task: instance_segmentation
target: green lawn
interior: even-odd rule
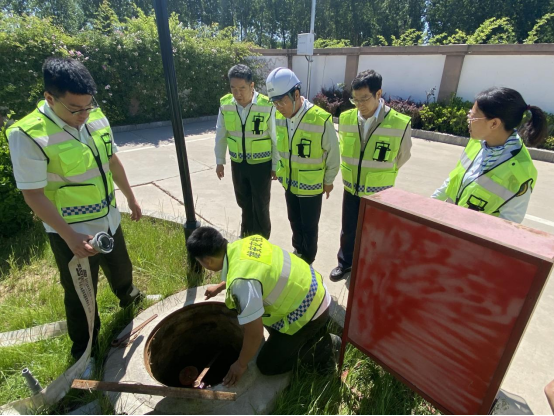
[[[41,224],[37,225],[11,241],[0,240],[0,317],[0,332],[16,330],[65,319],[63,303],[63,294],[53,256]],[[134,269],[134,279],[137,286],[146,294],[161,294],[165,297],[187,288],[214,280],[214,276],[205,277],[199,276],[188,278],[185,272],[186,258],[183,227],[178,224],[146,217],[138,223],[130,221],[129,217],[124,214],[122,224]],[[19,346],[0,348],[0,404],[27,397],[29,393],[20,372],[23,367],[28,367],[44,387],[60,375],[74,363],[69,353],[71,345],[68,335],[56,338]],[[104,277],[100,277],[97,299],[102,325],[100,336],[101,356],[107,353],[111,340],[140,312],[135,308],[119,309],[117,298],[111,291]],[[56,409],[49,409],[55,413],[63,413],[91,400],[90,395],[79,392],[72,392]]]
[[[350,371],[343,384],[338,373],[322,376],[299,369],[293,375],[291,385],[277,399],[275,414],[434,414],[435,409],[354,348],[348,347],[344,368]],[[35,227],[10,241],[0,240],[0,317],[0,332],[15,330],[65,319],[63,304],[63,292],[59,283],[55,263],[41,224],[37,223]],[[186,277],[186,256],[182,225],[145,217],[138,223],[131,222],[128,216],[123,215],[123,228],[133,265],[136,285],[146,294],[161,294],[165,297],[187,288],[217,281],[214,274]],[[68,335],[55,338],[34,343],[0,349],[0,404],[27,397],[29,393],[20,374],[22,367],[29,367],[44,388],[74,363],[69,353],[71,345]],[[136,308],[119,309],[117,299],[111,292],[105,279],[101,276],[97,299],[102,325],[100,336],[100,360],[108,353],[111,341],[140,311]],[[52,414],[63,414],[97,398],[101,400],[103,414],[114,413],[108,401],[100,392],[91,393],[72,390],[57,406],[43,411]],[[102,377],[100,369],[96,377]]]

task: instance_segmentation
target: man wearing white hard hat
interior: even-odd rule
[[[328,197],[333,188],[333,182],[340,168],[340,154],[337,136],[330,114],[312,103],[300,94],[301,83],[295,73],[286,68],[277,68],[269,74],[266,83],[268,96],[277,109],[276,116],[277,146],[280,156],[276,174],[279,181],[285,189],[288,216],[292,230],[292,243],[296,254],[310,264],[314,261],[317,253],[318,225],[321,212],[323,193]]]

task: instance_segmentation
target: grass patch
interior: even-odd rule
[[[432,406],[354,348],[348,347],[344,367],[350,371],[344,384],[336,373],[325,377],[299,368],[293,375],[291,384],[277,399],[275,414],[437,414]],[[0,323],[0,332],[25,328],[64,319],[63,294],[53,256],[40,224],[37,225],[14,241],[0,241],[0,247],[9,248],[9,254],[0,258],[0,314],[4,318]],[[217,281],[216,274],[186,276],[186,251],[182,225],[145,217],[138,223],[131,222],[128,216],[124,214],[122,224],[128,249],[134,268],[134,282],[144,293],[168,296],[186,288]],[[44,341],[0,349],[0,405],[30,395],[21,374],[21,368],[28,367],[44,388],[74,363],[70,353],[71,342],[66,335]],[[136,307],[120,308],[105,279],[100,276],[97,299],[102,325],[99,337],[100,347],[98,362],[102,362],[109,352],[112,339],[140,312]],[[98,398],[104,414],[113,414],[113,407],[102,393],[71,390],[63,400],[44,412],[52,414],[64,414]],[[103,370],[99,367],[95,379],[101,379]]]
[[[0,322],[0,332],[16,330],[65,319],[65,310],[63,304],[63,290],[59,282],[59,276],[52,252],[41,224],[37,223],[34,227],[11,241],[0,241],[2,252],[0,271],[0,313],[3,318]],[[122,225],[128,249],[134,268],[134,282],[145,294],[161,294],[165,297],[190,287],[216,280],[216,275],[186,275],[187,260],[183,229],[181,225],[157,219],[145,217],[138,223],[130,221],[128,215],[123,215]],[[74,362],[69,352],[72,344],[66,334],[60,337],[39,342],[0,349],[0,404],[27,397],[29,393],[21,374],[21,368],[28,367],[44,387],[70,367]],[[99,337],[100,347],[98,361],[102,362],[109,350],[111,341],[140,311],[135,307],[119,309],[118,301],[101,272],[98,288],[97,302],[102,325]],[[71,391],[50,413],[65,413],[97,398],[102,398],[103,410],[109,413],[109,405],[100,392],[91,395],[87,392]],[[101,377],[101,370],[96,376]],[[150,306],[144,303],[143,308]]]
[[[355,348],[349,345],[346,351],[343,370],[348,370],[348,374],[343,384],[339,374],[335,373],[323,376],[300,367],[293,373],[290,386],[281,393],[277,399],[274,414],[311,415],[362,414],[438,414],[435,408]]]

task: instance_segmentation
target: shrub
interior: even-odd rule
[[[314,41],[314,48],[337,48],[352,47],[350,40],[346,39],[330,39],[320,38]]]
[[[25,202],[21,193],[16,187],[15,179],[13,175],[13,167],[10,158],[10,154],[6,132],[7,121],[4,121],[0,131],[0,199],[2,202],[0,205],[0,237],[9,237],[30,227],[33,222],[33,216],[32,212]],[[8,115],[8,119],[12,116],[11,111]]]
[[[128,20],[124,23],[118,21],[110,11],[108,2],[104,2],[94,23],[95,27],[83,30],[75,35],[66,34],[48,19],[43,20],[32,16],[14,16],[0,15],[0,55],[4,58],[0,70],[0,103],[14,110],[17,116],[21,117],[31,111],[42,96],[43,89],[41,69],[43,61],[50,56],[71,56],[83,62],[92,74],[98,86],[97,100],[113,125],[156,121],[169,119],[169,111],[155,18],[137,10],[137,17]],[[252,54],[250,50],[251,44],[234,40],[232,28],[220,29],[217,25],[188,29],[180,22],[174,13],[170,18],[170,26],[176,74],[183,117],[195,117],[217,113],[220,97],[228,92],[227,70],[236,63],[245,63]]]
[[[422,123],[420,114],[421,104],[415,103],[409,98],[405,100],[400,98],[392,98],[392,97],[385,101],[386,105],[392,108],[398,112],[407,115],[411,117],[411,122],[412,128],[418,129],[422,129]]]
[[[335,117],[339,117],[342,112],[350,108],[355,107],[350,102],[350,93],[345,89],[343,84],[338,84],[328,89],[323,88],[313,99],[313,103],[327,111]]]
[[[467,119],[467,114],[474,103],[465,101],[459,97],[453,96],[446,105],[439,103],[431,103],[423,105],[420,111],[422,125],[422,129],[426,130],[452,134],[462,136],[469,137],[469,133]]]
[[[547,117],[548,129],[548,136],[546,140],[543,144],[542,144],[537,147],[541,148],[554,151],[554,114],[546,113]]]

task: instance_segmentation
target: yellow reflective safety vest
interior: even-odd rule
[[[325,123],[331,117],[329,113],[314,105],[305,112],[297,127],[292,140],[290,140],[287,124],[287,119],[278,112],[276,114],[277,146],[280,155],[280,159],[276,176],[285,189],[289,189],[293,194],[309,196],[323,194],[323,184],[326,164],[325,159],[326,155],[322,145],[322,140],[325,129]]]
[[[467,208],[495,216],[499,216],[499,209],[510,200],[518,195],[526,192],[529,187],[533,189],[537,180],[537,172],[527,148],[522,142],[520,151],[507,160],[487,171],[482,172],[475,180],[465,186],[462,186],[464,176],[471,167],[482,148],[481,141],[470,139],[456,167],[449,175],[450,180],[446,190],[447,198],[446,202],[454,203]]]
[[[264,238],[258,235],[253,235],[227,245],[227,253],[228,269],[226,283],[226,305],[231,309],[240,309],[239,301],[233,297],[232,292],[233,283],[237,280],[254,280],[259,281],[262,287],[263,294],[264,314],[262,318],[264,325],[272,327],[282,333],[292,335],[312,320],[324,300],[325,292],[321,275],[305,262],[299,258],[270,243]]]
[[[404,134],[411,120],[409,116],[401,114],[391,108],[387,114],[368,139],[363,150],[361,146],[362,133],[358,121],[358,109],[351,109],[341,114],[339,120],[339,140],[341,156],[341,172],[345,189],[354,195],[365,196],[393,187],[398,173],[397,158]]]
[[[272,159],[272,147],[271,138],[269,132],[269,122],[271,115],[272,105],[268,98],[262,94],[258,94],[256,104],[252,104],[244,124],[243,124],[232,94],[228,94],[220,99],[221,110],[227,132],[227,143],[231,160],[241,164],[245,159],[248,164],[257,164],[266,162]]]
[[[69,224],[90,221],[107,216],[110,206],[116,207],[113,178],[109,166],[109,160],[112,155],[112,136],[109,122],[100,109],[92,110],[84,127],[92,138],[94,143],[94,148],[90,147],[60,127],[51,119],[37,108],[31,113],[12,125],[9,129],[18,129],[24,133],[39,146],[47,160],[47,184],[44,190],[45,196],[53,203],[64,220]],[[45,101],[41,101],[37,106],[41,107]]]

